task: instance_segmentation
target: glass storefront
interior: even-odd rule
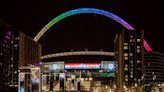
[[[41,92],[40,88],[41,90],[41,78],[40,73],[41,75],[40,67],[23,66],[21,67],[19,67],[19,76],[18,80],[19,78],[18,83],[19,83],[18,88],[18,92]]]

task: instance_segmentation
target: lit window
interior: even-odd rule
[[[138,79],[138,82],[141,82],[141,79]]]
[[[17,47],[19,45],[15,44],[14,47]]]
[[[124,68],[125,71],[128,71],[128,68]]]
[[[140,63],[142,61],[138,60],[137,59],[137,63]]]
[[[125,60],[128,60],[128,57],[124,57]]]
[[[140,49],[140,46],[137,46],[137,49]]]
[[[128,48],[128,46],[124,46],[124,50],[127,50]]]
[[[148,66],[150,66],[150,63],[148,61]]]
[[[125,46],[129,45],[127,44],[129,43],[124,43]]]
[[[132,39],[130,39],[130,42],[132,42]]]
[[[128,56],[128,54],[126,53],[124,53],[124,56]]]
[[[137,42],[140,42],[141,40],[142,39],[137,39]]]
[[[154,80],[157,78],[153,77],[153,81]]]
[[[126,69],[128,66],[128,64],[125,64]]]
[[[140,50],[137,50],[137,53],[140,53]]]
[[[17,37],[16,36],[15,40],[19,40],[21,38]]]
[[[130,56],[133,56],[133,53],[130,53]]]
[[[125,75],[125,78],[128,78],[128,75]]]
[[[130,75],[130,78],[133,78],[133,75]]]

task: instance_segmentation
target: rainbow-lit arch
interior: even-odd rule
[[[53,19],[41,29],[35,37],[34,40],[35,41],[37,42],[46,31],[55,24],[59,22],[61,20],[67,17],[74,15],[88,13],[97,14],[105,16],[114,20],[121,24],[123,26],[130,31],[132,31],[136,29],[134,28],[128,23],[118,16],[112,13],[101,9],[91,8],[77,8],[79,9],[70,10],[66,12],[59,15]],[[149,46],[145,39],[144,40],[144,48],[148,51],[152,51],[151,47]]]

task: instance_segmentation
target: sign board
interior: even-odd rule
[[[99,63],[66,63],[64,67],[64,69],[101,69],[101,64]]]
[[[102,68],[103,70],[107,70],[114,71],[115,69],[115,62],[113,61],[102,61],[101,65],[102,63]]]

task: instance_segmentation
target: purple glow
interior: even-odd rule
[[[5,41],[4,39],[4,43],[7,43],[6,39]]]
[[[10,36],[11,36],[11,31],[8,31],[6,34]]]
[[[44,62],[39,62],[39,65],[42,65],[43,63]]]
[[[10,39],[12,39],[7,35],[4,37],[9,40]]]

